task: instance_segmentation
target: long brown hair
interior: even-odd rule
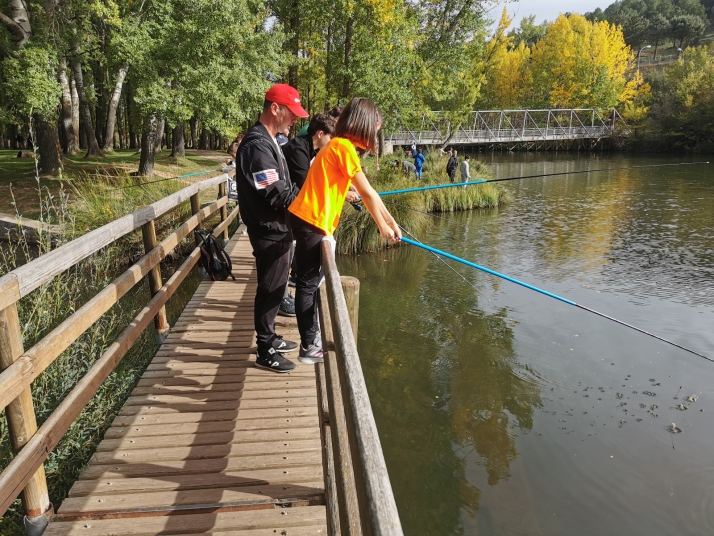
[[[376,137],[377,125],[381,123],[381,115],[377,107],[372,102],[365,98],[355,97],[349,102],[340,115],[337,124],[334,136],[345,138],[349,140],[357,146],[367,150],[376,151]]]

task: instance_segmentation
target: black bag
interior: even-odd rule
[[[212,234],[200,229],[195,229],[194,233],[200,241],[199,244],[201,255],[200,265],[205,269],[213,281],[223,281],[230,275],[234,281],[236,280],[232,273],[232,263],[230,258],[226,253],[220,243]]]

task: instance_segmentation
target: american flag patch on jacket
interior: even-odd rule
[[[280,179],[279,175],[275,169],[269,169],[253,173],[253,177],[256,189],[265,189],[267,186],[276,182]]]

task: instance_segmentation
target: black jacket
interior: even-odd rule
[[[246,134],[241,143],[236,160],[236,179],[241,217],[246,224],[249,235],[269,240],[278,241],[292,238],[286,209],[297,196],[299,189],[290,179],[289,172],[282,152],[263,124],[256,123]]]
[[[309,170],[312,159],[316,156],[317,152],[314,150],[312,138],[307,135],[303,135],[295,138],[282,147],[289,171],[291,180],[296,184],[298,188],[302,188]]]
[[[450,156],[446,168],[447,173],[449,174],[453,173],[457,170],[458,166],[458,160],[455,156]]]

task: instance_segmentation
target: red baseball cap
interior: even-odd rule
[[[267,92],[265,96],[265,100],[278,104],[287,106],[296,116],[303,118],[309,117],[309,115],[300,104],[300,96],[298,91],[290,85],[284,84],[275,84]]]

